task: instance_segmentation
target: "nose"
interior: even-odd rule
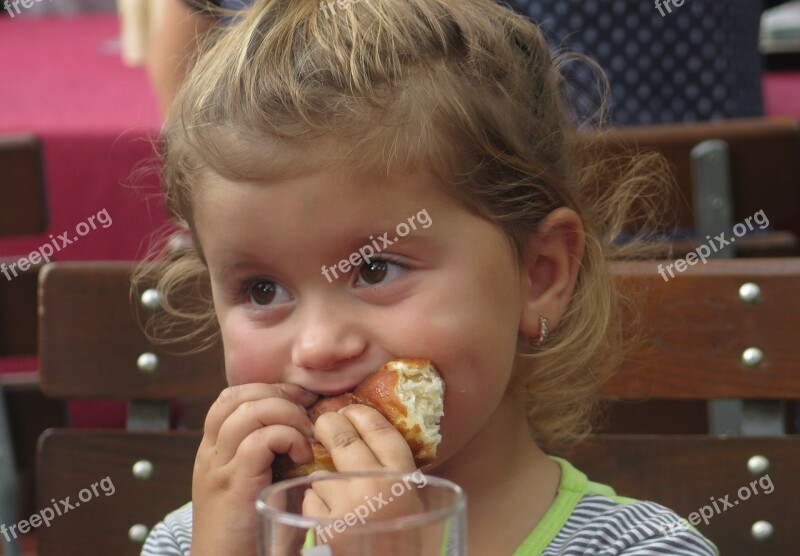
[[[351,308],[346,308],[329,303],[314,302],[297,309],[299,324],[292,348],[292,362],[295,367],[310,370],[336,370],[346,361],[356,358],[366,350],[367,341],[357,324],[357,320]]]

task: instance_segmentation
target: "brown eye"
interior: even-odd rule
[[[276,286],[273,282],[267,281],[261,281],[253,285],[251,292],[251,298],[254,303],[258,305],[268,305],[273,301],[276,295]]]
[[[371,262],[361,267],[359,274],[362,279],[368,284],[375,284],[384,280],[388,271],[388,265],[386,261],[371,261]]]

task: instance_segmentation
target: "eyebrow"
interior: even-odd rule
[[[384,234],[388,234],[392,232],[385,232],[378,234],[369,234],[365,236],[360,235],[349,243],[346,249],[342,249],[343,258],[347,259],[353,253],[357,253],[359,249],[368,245],[374,247],[376,243],[379,249],[374,249],[376,255],[390,249],[395,245],[402,244],[418,244],[424,247],[431,247],[436,245],[437,239],[432,236],[417,233],[420,229],[411,231],[407,236],[399,237],[394,241],[395,237],[387,235],[387,240],[393,243],[385,247],[381,238]],[[251,272],[257,269],[266,274],[274,274],[266,264],[256,261],[251,255],[237,254],[237,260],[226,262],[219,266],[217,272],[213,273],[217,278],[222,278],[234,272]],[[368,238],[372,236],[372,241]]]
[[[381,252],[385,249],[393,247],[395,245],[407,243],[411,242],[425,246],[429,246],[433,245],[438,241],[433,236],[417,233],[421,230],[412,230],[406,236],[400,237],[395,237],[391,231],[387,231],[377,234],[375,233],[364,236],[360,236],[348,244],[348,253],[357,252],[359,248],[369,245],[374,247],[376,243],[379,248],[376,252]],[[384,242],[381,238],[386,234],[386,239],[392,243],[384,246]]]
[[[218,272],[211,273],[218,277],[222,278],[234,272],[242,272],[246,271],[249,272],[255,269],[264,269],[265,265],[247,260],[237,260],[232,262],[226,262],[218,267]]]

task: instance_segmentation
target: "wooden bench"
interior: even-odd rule
[[[697,265],[666,283],[656,270],[664,261],[617,263],[614,270],[625,291],[640,297],[646,342],[628,358],[618,374],[604,388],[605,397],[629,404],[641,400],[697,400],[742,398],[751,401],[743,435],[599,435],[570,455],[570,459],[593,479],[610,484],[622,495],[658,501],[687,518],[707,505],[715,514],[698,528],[718,545],[722,554],[793,554],[800,549],[795,523],[800,504],[800,485],[793,478],[800,453],[800,435],[764,436],[772,424],[761,419],[758,409],[762,404],[800,399],[800,346],[796,337],[800,301],[794,293],[800,289],[800,258],[719,260]],[[768,473],[775,491],[759,495],[741,493],[749,499],[738,500],[738,491]],[[717,513],[712,503],[728,495],[735,507]],[[680,415],[668,414],[665,419],[681,419]],[[646,432],[647,421],[638,427]]]
[[[800,300],[792,296],[800,284],[800,258],[715,261],[696,266],[666,284],[656,270],[658,262],[618,263],[613,269],[626,291],[641,295],[646,342],[636,350],[604,392],[614,400],[671,399],[705,399],[709,397],[739,397],[765,399],[800,398],[799,345],[794,334]],[[791,554],[800,548],[794,528],[800,496],[800,485],[794,479],[796,462],[800,457],[800,437],[726,437],[643,434],[594,437],[570,457],[594,481],[610,483],[622,495],[659,501],[686,517],[723,496],[737,497],[737,491],[768,473],[774,484],[774,492],[761,492],[699,525],[726,555]],[[150,344],[136,325],[150,312],[128,290],[129,265],[123,263],[49,265],[41,276],[42,387],[48,395],[60,398],[110,397],[132,400],[131,404],[161,404],[180,396],[211,401],[224,386],[219,348],[189,357],[174,357]],[[168,512],[189,501],[192,466],[201,432],[50,430],[41,437],[37,488],[40,508],[66,496],[72,497],[107,476],[117,489],[112,496],[97,496],[38,531],[40,555],[138,554],[144,533]],[[742,364],[742,351],[757,346],[764,354],[761,364],[751,367]],[[155,372],[140,369],[136,360],[149,351],[160,361]],[[761,291],[753,298],[753,289],[740,286],[753,282]],[[148,412],[163,422],[163,408]],[[147,409],[131,410],[146,422]],[[770,538],[755,541],[753,533]]]
[[[598,139],[588,152],[589,158],[624,157],[636,152],[655,151],[665,158],[673,172],[679,189],[677,197],[665,193],[659,200],[664,206],[666,232],[680,231],[673,241],[657,243],[652,256],[683,258],[721,233],[730,238],[734,226],[760,213],[770,223],[764,231],[755,226],[722,249],[711,252],[710,258],[800,256],[800,122],[792,118],[754,118],[747,119],[667,125],[622,127],[590,132],[587,136]],[[668,407],[680,406],[683,419],[675,424],[681,431],[698,432],[696,424],[705,420],[713,433],[744,432],[746,414],[753,410],[746,401],[713,399],[707,402],[693,401],[672,402]],[[612,419],[611,429],[626,430],[642,416],[648,421],[655,420],[665,405],[651,402]],[[611,165],[595,172],[595,188],[604,189],[619,165]],[[770,411],[773,423],[780,418],[780,409],[774,405],[755,408],[763,413]],[[779,427],[773,427],[773,433],[779,433]]]
[[[154,310],[151,298],[146,305],[140,297],[147,289],[130,294],[131,263],[65,263],[49,265],[42,271],[40,295],[41,325],[41,387],[46,396],[62,399],[115,399],[128,401],[128,430],[78,430],[50,429],[40,437],[37,479],[37,506],[43,508],[70,495],[74,501],[81,491],[106,477],[115,487],[114,495],[98,495],[36,532],[39,555],[138,555],[148,530],[169,512],[191,499],[191,478],[194,456],[201,437],[200,431],[168,431],[170,400],[193,401],[199,405],[201,415],[226,385],[220,346],[199,355],[182,356],[152,345],[140,327]]]

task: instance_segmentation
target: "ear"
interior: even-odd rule
[[[581,219],[573,210],[562,207],[551,212],[543,219],[534,233],[529,237],[526,252],[527,258],[522,269],[522,307],[520,325],[520,333],[529,338],[538,338],[540,330],[540,317],[547,317],[549,330],[553,331],[566,311],[575,289],[578,274],[585,247],[585,233]]]

